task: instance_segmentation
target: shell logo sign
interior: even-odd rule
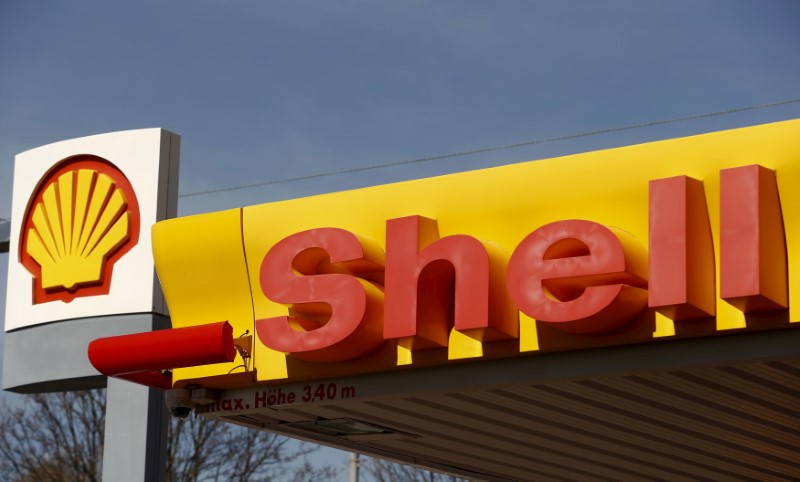
[[[93,341],[89,354],[100,372],[148,381],[155,375],[159,387],[205,386],[215,388],[302,381],[434,365],[759,330],[800,329],[800,190],[800,120],[772,124],[312,197],[163,221],[153,227],[154,261],[172,316],[172,331]],[[173,358],[156,357],[147,347],[161,346],[170,338]],[[174,369],[169,380],[163,369]]]
[[[42,303],[58,300],[70,303],[75,297],[108,294],[114,263],[138,243],[140,219],[138,204],[133,188],[123,173],[109,161],[96,156],[80,155],[60,161],[43,179],[29,201],[20,238],[20,261],[34,277],[33,303]]]
[[[2,388],[21,393],[78,389],[105,386],[106,378],[97,372],[86,357],[86,345],[94,338],[147,331],[169,325],[165,302],[156,278],[149,231],[156,222],[176,216],[180,137],[164,129],[152,128],[108,133],[60,141],[21,152],[15,156],[5,312],[5,346],[3,350]]]
[[[5,331],[12,332],[37,326],[43,328],[56,321],[93,319],[100,324],[99,317],[154,313],[166,316],[166,306],[155,275],[149,228],[157,222],[174,216],[176,210],[178,166],[180,137],[160,128],[115,132],[66,140],[28,150],[17,155],[15,161],[12,204],[10,246],[14,247],[9,257]]]

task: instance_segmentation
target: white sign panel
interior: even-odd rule
[[[155,277],[152,256],[150,230],[154,223],[175,215],[180,136],[161,129],[144,129],[104,134],[55,143],[18,154],[15,161],[5,328],[9,331],[59,320],[131,313],[165,313],[165,304]]]

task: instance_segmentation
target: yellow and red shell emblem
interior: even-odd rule
[[[92,155],[80,155],[65,159],[57,164],[42,178],[28,203],[20,237],[20,261],[33,276],[33,300],[35,304],[58,300],[70,303],[75,297],[107,294],[110,289],[113,264],[138,243],[140,223],[139,209],[133,188],[123,173],[107,160]]]

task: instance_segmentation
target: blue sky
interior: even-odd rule
[[[163,127],[182,135],[181,194],[502,145],[800,98],[800,3],[795,0],[674,0],[667,2],[632,0],[373,1],[143,0],[135,2],[71,1],[0,1],[0,218],[9,218],[14,154],[58,140],[125,129]],[[800,117],[800,102],[776,107],[480,154],[180,199],[179,213],[190,214],[623,145]],[[0,273],[5,273],[9,255],[0,255]],[[5,292],[5,274],[0,277],[0,293]]]
[[[181,193],[413,158],[709,112],[800,97],[800,28],[800,3],[791,0],[623,1],[344,1],[169,1],[108,2],[81,0],[77,2],[2,2],[0,15],[0,217],[8,217],[13,156],[20,151],[62,139],[131,128],[163,127],[183,135]],[[180,211],[186,214],[551,156],[797,117],[800,105],[795,105],[584,139],[320,179],[181,200]]]

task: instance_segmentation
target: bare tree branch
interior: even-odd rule
[[[0,472],[2,479],[14,482],[93,482],[101,480],[103,440],[105,421],[105,392],[101,390],[30,395],[23,406],[0,405]],[[317,448],[313,445],[297,442],[272,433],[249,429],[203,417],[191,417],[186,419],[172,419],[168,432],[166,481],[171,482],[237,481],[283,481],[306,482],[335,479],[337,470],[331,466],[313,467],[305,458]]]
[[[55,482],[67,480],[79,482],[92,482],[101,480],[101,461],[97,456],[102,450],[102,429],[104,421],[104,394],[98,391],[46,394],[29,395],[27,405],[20,407],[3,406],[3,412],[0,416],[0,452],[4,456],[0,462],[0,470],[9,480]]]
[[[368,482],[395,482],[399,481],[408,482],[466,482],[467,479],[459,478],[453,476],[429,471],[412,466],[393,462],[382,459],[362,456],[360,464]]]
[[[101,390],[31,395],[23,406],[0,405],[0,472],[2,479],[14,482],[93,482],[101,480],[103,440],[105,421],[105,392]],[[192,416],[186,419],[172,419],[168,430],[166,482],[194,482],[217,481],[245,482],[268,481],[311,482],[336,480],[339,471],[333,466],[314,466],[307,460],[318,447],[299,442],[268,432],[250,429],[204,417]],[[464,481],[454,477],[369,457],[362,457],[362,473],[364,482],[447,482]]]

